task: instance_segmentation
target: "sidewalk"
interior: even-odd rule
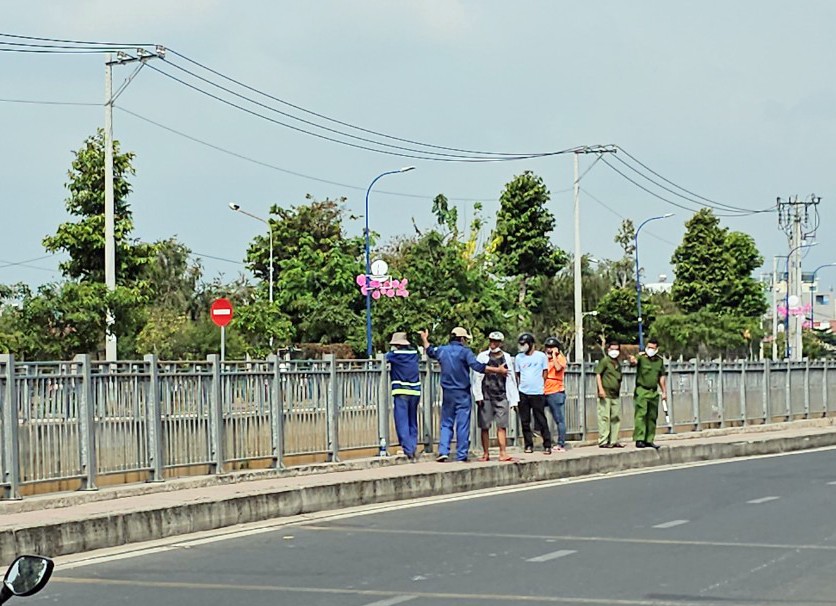
[[[295,515],[342,508],[541,481],[635,469],[836,446],[836,417],[777,424],[660,436],[657,441],[664,446],[659,452],[649,449],[602,450],[594,446],[576,446],[565,453],[551,455],[514,453],[520,459],[517,463],[480,462],[440,464],[428,459],[412,465],[403,457],[314,465],[292,470],[248,472],[107,489],[98,491],[36,497],[14,502],[0,502],[0,561],[10,561],[21,552],[58,556]]]

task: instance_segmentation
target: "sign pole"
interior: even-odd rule
[[[221,330],[221,338],[220,361],[225,362],[226,345],[225,342],[225,327],[232,321],[233,315],[233,309],[232,304],[228,299],[220,298],[213,302],[210,308],[210,316],[212,320]]]
[[[221,326],[221,342],[220,357],[220,361],[223,362],[225,361],[225,326]]]

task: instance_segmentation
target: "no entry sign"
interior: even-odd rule
[[[223,328],[229,324],[233,317],[233,308],[231,303],[228,299],[220,298],[213,302],[210,308],[210,316],[213,322],[218,326]]]

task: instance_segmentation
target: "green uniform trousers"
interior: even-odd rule
[[[618,442],[620,429],[620,422],[621,402],[620,398],[608,398],[599,398],[597,408],[599,437],[598,440],[599,445],[614,444]]]
[[[647,389],[637,385],[634,396],[635,420],[633,437],[635,442],[640,442],[653,443],[655,439],[660,395],[657,389]]]

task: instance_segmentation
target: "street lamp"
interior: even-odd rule
[[[369,197],[372,189],[376,182],[385,176],[395,174],[404,173],[414,170],[415,166],[408,166],[397,170],[389,171],[382,173],[373,179],[367,190],[365,198],[365,271],[366,303],[366,326],[367,358],[371,359],[373,351],[372,342],[372,325],[371,302],[370,275],[371,271],[370,248],[369,213]]]
[[[238,212],[263,223],[268,226],[269,240],[269,302],[272,304],[274,300],[273,286],[274,282],[273,243],[273,236],[272,227],[269,221],[263,218],[253,214],[243,209],[237,203],[229,203],[229,208],[233,211]]]
[[[641,230],[647,223],[672,217],[674,213],[668,213],[664,215],[648,218],[639,225],[634,235],[634,251],[635,257],[636,279],[637,305],[638,325],[639,347],[640,351],[644,350],[643,322],[641,304],[641,293],[642,291],[640,277],[639,251],[638,242],[638,237]]]
[[[833,262],[821,265],[814,270],[812,274],[812,280],[810,289],[811,311],[811,328],[815,328],[815,300],[814,296],[816,288],[816,284],[817,274],[820,270],[827,267],[836,266],[836,262]]]
[[[791,351],[789,341],[789,319],[790,315],[789,306],[789,267],[791,258],[795,252],[803,248],[809,248],[817,245],[816,241],[811,243],[803,243],[790,250],[786,258],[786,282],[785,305],[785,329],[784,333],[785,337],[785,358],[790,359]],[[799,283],[801,279],[800,261],[798,264],[799,270],[798,268]]]

